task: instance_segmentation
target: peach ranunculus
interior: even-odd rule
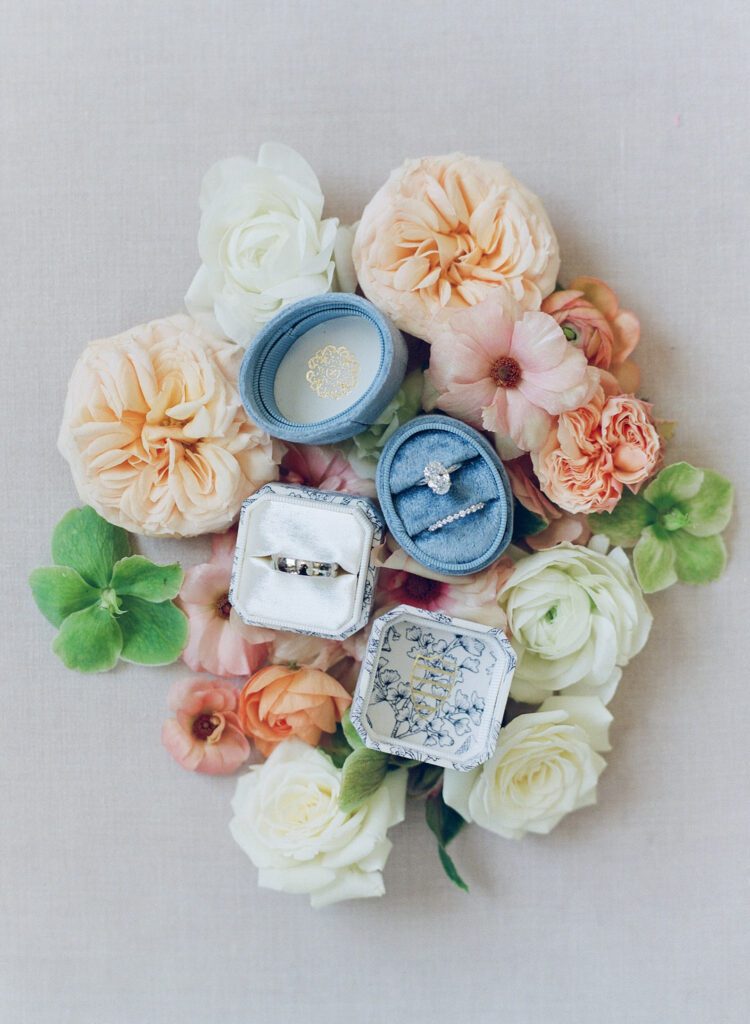
[[[354,241],[353,258],[360,285],[366,296],[391,317],[399,328],[432,342],[434,321],[440,311],[474,305],[499,288],[529,310],[538,310],[544,297],[553,290],[560,261],[557,240],[540,200],[498,163],[456,153],[448,155],[407,161],[393,172],[364,210]]]
[[[547,524],[544,528],[538,532],[527,535],[523,538],[532,550],[543,550],[553,547],[562,542],[586,544],[591,535],[586,516],[582,514],[574,515],[561,510],[544,495],[539,486],[528,453],[516,459],[505,463],[505,468],[509,478],[513,495],[522,506]]]
[[[238,690],[225,680],[193,678],[176,682],[170,690],[169,705],[176,715],[164,723],[162,730],[162,743],[173,758],[186,769],[213,775],[234,773],[249,757],[250,746],[240,727],[237,715]]]
[[[662,443],[652,418],[650,405],[629,395],[607,395],[601,387],[586,406],[561,414],[542,449],[532,454],[533,465],[544,494],[565,511],[572,513],[611,512],[619,500],[624,486],[635,492],[658,468],[662,453]]]
[[[190,536],[225,530],[237,515],[242,500],[264,483],[277,478],[280,447],[248,418],[242,407],[235,383],[241,351],[230,343],[216,339],[186,315],[177,315],[138,326],[122,334],[90,343],[78,361],[69,384],[58,446],[70,465],[79,496],[106,519],[130,531],[151,536]]]
[[[291,737],[296,737],[313,746],[317,745],[323,732],[333,733],[344,712],[351,702],[351,697],[336,679],[321,670],[304,666],[269,665],[261,669],[248,679],[239,696],[239,714],[241,727],[264,756],[268,756],[277,744]]]
[[[571,342],[583,350],[590,364],[612,372],[617,378],[623,391],[633,393],[638,389],[640,376],[638,368],[629,358],[640,340],[640,324],[634,313],[620,308],[616,293],[606,284],[597,278],[581,276],[572,281],[569,288],[547,296],[542,304],[542,310],[555,318]]]
[[[553,417],[563,411],[576,408],[588,401],[597,386],[598,372],[588,366],[585,355],[567,341],[562,330],[552,317],[539,311],[523,313],[517,306],[495,293],[476,306],[456,313],[440,327],[431,347],[425,403],[496,434],[498,447],[504,456],[535,449],[543,444],[553,424]]]

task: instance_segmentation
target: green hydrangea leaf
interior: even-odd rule
[[[60,521],[54,531],[52,539],[52,555],[55,563],[75,569],[88,584],[102,588],[108,586],[115,563],[130,553],[130,542],[126,531],[109,523],[96,513],[93,508],[87,506],[68,512]]]
[[[175,598],[178,594],[184,578],[184,572],[179,564],[157,565],[141,555],[132,555],[122,559],[115,564],[110,584],[119,596],[133,595],[149,602],[161,602]]]
[[[657,514],[653,506],[641,496],[626,490],[612,512],[588,515],[588,524],[593,533],[603,534],[615,545],[625,547],[633,546],[646,528],[655,522]]]
[[[720,533],[726,528],[731,517],[734,492],[733,484],[721,475],[711,470],[703,470],[703,481],[696,495],[683,503],[683,508],[687,514],[688,521],[684,528],[686,532],[695,537],[705,537]]]
[[[364,746],[363,742],[359,734],[353,725],[351,721],[349,709],[347,709],[342,717],[341,722],[343,732],[347,742],[353,751]]]
[[[59,632],[53,643],[53,649],[63,662],[67,668],[84,672],[99,672],[108,670],[114,667],[118,660],[123,642],[122,634],[116,620],[108,610],[98,603],[67,616],[63,622]]]
[[[662,470],[658,475],[646,488],[643,493],[644,498],[651,504],[661,511],[667,510],[677,504],[688,500],[697,494],[703,481],[704,472],[685,462],[680,462],[671,465]]]
[[[421,370],[414,370],[406,376],[399,391],[370,427],[353,438],[348,450],[354,452],[358,458],[373,464],[377,462],[380,452],[393,433],[402,425],[415,417],[420,410],[424,377]]]
[[[170,601],[155,604],[135,596],[125,596],[120,600],[122,612],[117,621],[122,632],[123,642],[121,657],[125,660],[146,665],[165,665],[176,660],[186,645],[188,637],[188,624],[186,616]]]
[[[675,552],[672,541],[676,535],[665,534],[659,527],[649,526],[644,531],[633,552],[634,567],[640,586],[645,593],[653,593],[667,588],[677,581],[677,575],[675,567]]]
[[[388,768],[388,754],[362,746],[352,752],[344,764],[342,772],[342,782],[339,797],[339,805],[344,814],[356,811],[368,797],[378,790],[384,779]]]
[[[525,508],[517,499],[514,499],[513,508],[513,525],[512,542],[516,543],[528,536],[532,536],[543,531],[548,525],[546,520]]]
[[[672,536],[672,544],[675,555],[675,568],[677,576],[681,581],[692,584],[704,584],[718,579],[724,570],[727,557],[726,549],[722,538],[718,535],[703,537],[692,536],[685,531],[680,531]]]
[[[54,625],[59,627],[68,616],[93,604],[99,600],[100,590],[91,586],[73,569],[62,565],[35,569],[31,574],[29,580],[34,599],[40,611]]]

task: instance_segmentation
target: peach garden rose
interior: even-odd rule
[[[246,416],[235,385],[240,351],[230,343],[214,338],[187,315],[176,315],[135,327],[118,335],[90,343],[78,361],[69,384],[58,445],[70,465],[79,496],[107,520],[132,532],[153,536],[187,537],[226,529],[236,517],[242,500],[263,484],[278,478],[279,446]]]
[[[443,156],[407,161],[397,168],[365,208],[355,238],[352,254],[360,285],[366,296],[393,319],[398,327],[431,343],[435,319],[444,310],[452,311],[472,306],[499,289],[528,310],[537,310],[554,287],[560,262],[557,240],[540,200],[498,163],[455,153]]]

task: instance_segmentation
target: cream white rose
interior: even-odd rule
[[[309,893],[313,908],[347,899],[380,896],[385,892],[382,873],[392,845],[387,837],[387,830],[404,819],[406,788],[406,771],[389,772],[383,784],[355,813],[342,813],[338,803],[342,774],[321,751],[293,738],[278,745],[264,764],[252,768],[239,780],[232,804],[234,816],[229,826],[233,837],[259,870],[259,886],[294,893]]]
[[[200,198],[202,214],[198,240],[202,263],[184,299],[191,315],[210,330],[246,346],[262,326],[286,304],[331,290],[334,271],[334,247],[337,237],[337,219],[322,219],[324,200],[317,177],[306,161],[292,149],[281,144],[267,143],[260,147],[257,161],[238,157],[217,162],[204,177]]]
[[[518,701],[536,704],[555,691],[565,691],[566,695],[592,695],[600,697],[605,704],[612,698],[621,677],[621,670],[645,645],[652,623],[652,617],[624,552],[618,547],[605,554],[579,546],[565,543],[520,560],[498,597],[501,608],[505,611],[518,661],[510,694]]]
[[[551,697],[544,702],[537,712],[520,715],[501,729],[495,754],[485,764],[471,772],[445,771],[443,789],[444,800],[467,820],[506,838],[520,838],[528,832],[546,834],[568,813],[596,802],[597,780],[607,764],[597,751],[609,751],[608,730],[612,717],[599,699],[592,697]]]

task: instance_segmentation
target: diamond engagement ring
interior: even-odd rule
[[[477,502],[428,526],[428,532],[434,532],[453,522],[464,518],[479,511],[485,507],[485,502]]]
[[[339,569],[339,564],[305,559],[299,559],[283,556],[279,556],[273,559],[273,565],[276,570],[285,573],[311,577],[335,577]]]
[[[423,479],[419,482],[419,486],[427,486],[434,494],[443,495],[449,492],[451,485],[451,478],[450,474],[460,467],[458,463],[447,468],[441,461],[433,460],[428,463],[424,468],[423,473]]]

